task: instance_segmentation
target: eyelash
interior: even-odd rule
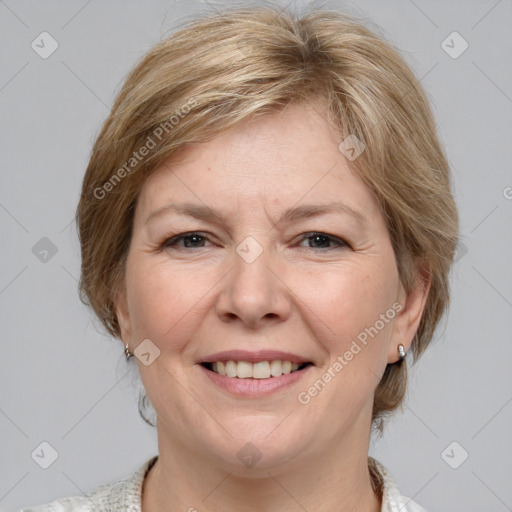
[[[347,248],[350,246],[345,241],[337,237],[321,232],[308,232],[303,234],[301,241],[304,240],[315,237],[322,237],[336,244],[338,246],[325,248],[317,248],[309,247],[304,249],[312,250],[316,252],[317,250],[323,252],[336,249]],[[180,234],[167,239],[162,243],[162,248],[176,248],[179,241],[197,236],[211,242],[210,238],[206,233],[200,232],[189,232]],[[204,247],[181,247],[175,250],[186,249],[201,249]]]

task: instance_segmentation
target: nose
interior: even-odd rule
[[[281,278],[283,274],[277,263],[268,250],[264,250],[254,261],[245,258],[238,253],[234,251],[232,267],[223,281],[223,287],[218,297],[216,308],[217,315],[223,322],[239,322],[252,330],[261,328],[270,323],[277,323],[286,320],[290,314],[291,305],[289,288]]]

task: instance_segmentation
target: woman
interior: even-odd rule
[[[194,22],[152,48],[128,77],[95,143],[84,181],[77,216],[82,252],[81,291],[110,334],[122,340],[128,358],[134,356],[147,396],[156,411],[159,453],[127,479],[98,488],[86,497],[70,497],[52,503],[68,510],[217,511],[303,510],[314,511],[422,511],[422,507],[401,495],[383,465],[368,456],[370,434],[403,401],[407,378],[405,354],[411,351],[415,360],[424,352],[449,301],[448,276],[457,241],[458,217],[450,186],[450,174],[426,97],[407,65],[388,44],[354,20],[337,12],[313,10],[301,17],[272,8],[249,8],[223,12]],[[52,504],[30,510],[52,510]]]

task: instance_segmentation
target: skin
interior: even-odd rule
[[[408,351],[423,311],[430,283],[423,282],[407,296],[400,282],[389,234],[376,200],[338,149],[340,135],[312,105],[291,105],[283,111],[237,125],[208,142],[187,147],[148,178],[138,198],[124,281],[117,305],[123,344],[128,343],[133,353],[140,342],[148,337],[161,353],[148,367],[137,360],[143,384],[157,415],[159,458],[144,482],[142,506],[143,512],[212,511],[243,512],[267,510],[325,512],[379,512],[382,503],[372,489],[367,465],[373,396],[387,363],[397,362],[400,342]],[[235,349],[258,350],[266,348],[284,350],[304,356],[316,365],[296,385],[263,398],[239,398],[213,385],[196,363],[200,358],[221,350]],[[396,301],[404,307],[307,405],[296,398],[320,378],[366,327],[372,326]],[[340,200],[363,213],[366,227],[348,214],[336,212],[288,223],[275,223],[285,209],[304,204],[323,204]],[[150,213],[167,204],[184,202],[206,205],[219,212],[223,222],[196,219],[168,212],[146,220]],[[256,239],[264,252],[249,265],[235,249],[249,235]],[[249,441],[263,454],[258,463],[249,469],[237,458],[237,452]],[[210,240],[201,238],[164,246],[171,236],[195,231],[203,232]],[[311,231],[329,234],[348,243],[339,243],[307,236]]]

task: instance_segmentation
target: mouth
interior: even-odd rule
[[[235,379],[252,379],[257,380],[273,379],[290,374],[300,372],[310,366],[314,366],[312,362],[307,362],[299,363],[283,360],[260,361],[253,363],[246,361],[238,361],[229,360],[210,362],[205,361],[200,363],[206,370],[224,377]]]
[[[264,361],[258,360],[251,362],[242,360],[238,361],[230,360],[202,361],[197,365],[201,372],[215,388],[241,399],[262,399],[278,392],[285,392],[311,376],[315,364],[311,362],[282,360],[273,359]]]

